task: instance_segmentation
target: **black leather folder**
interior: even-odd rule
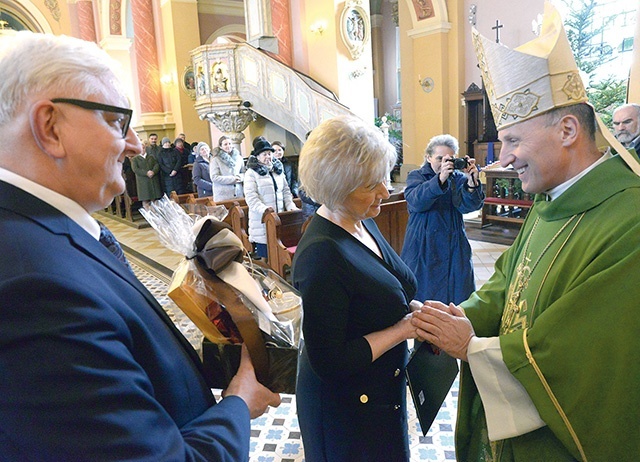
[[[434,421],[458,373],[458,363],[456,359],[424,342],[413,351],[406,368],[406,374],[411,393],[423,435],[426,435]]]

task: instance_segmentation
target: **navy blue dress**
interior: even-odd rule
[[[307,462],[408,461],[410,457],[407,425],[405,367],[407,360],[407,345],[404,341],[373,362],[370,346],[363,336],[392,326],[406,315],[416,287],[414,276],[381,235],[373,220],[363,221],[382,252],[383,260],[345,230],[319,215],[315,215],[298,245],[293,263],[293,281],[303,298],[303,330],[305,342],[300,359],[296,394],[298,415]]]
[[[422,167],[409,173],[404,194],[410,216],[407,227],[401,257],[414,273],[418,282],[417,301],[436,300],[446,303],[452,302],[457,304],[467,299],[475,289],[471,250],[464,228],[463,214],[478,210],[483,206],[484,194],[480,186],[471,192],[466,188],[467,178],[462,172],[454,171],[443,189],[440,185],[438,177],[428,162]]]

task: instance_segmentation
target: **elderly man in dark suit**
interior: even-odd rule
[[[257,382],[245,348],[241,367],[218,404],[204,376],[198,356],[151,295],[126,266],[100,241],[108,235],[90,215],[124,191],[122,164],[126,155],[141,152],[139,140],[129,125],[131,113],[109,57],[94,44],[70,38],[22,32],[0,42],[0,133],[6,141],[0,147],[0,292],[0,449],[0,461],[65,461],[132,460],[143,461],[248,460],[250,421],[280,399]]]

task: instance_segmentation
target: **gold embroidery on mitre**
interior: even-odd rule
[[[478,65],[481,72],[485,90],[490,102],[495,101],[495,92],[493,82],[488,72],[488,67],[484,47],[480,35],[474,30],[472,34],[472,39],[478,62]]]
[[[498,126],[502,125],[502,121],[506,121],[508,114],[504,113],[503,109],[505,108],[504,104],[502,104],[498,105],[494,103],[490,103],[492,113],[494,117],[494,120],[496,124],[496,126]]]
[[[567,80],[564,85],[562,90],[567,96],[569,100],[585,101],[587,97],[585,89],[581,79],[577,72],[570,72],[567,76]]]
[[[531,92],[528,89],[523,92],[519,92],[515,93],[509,98],[505,108],[504,107],[504,112],[514,117],[515,119],[520,118],[528,117],[533,111],[537,109],[538,102],[540,101],[541,97]]]

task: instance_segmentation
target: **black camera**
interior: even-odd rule
[[[453,163],[453,167],[457,170],[461,170],[466,169],[469,165],[469,161],[465,158],[454,158],[448,160]]]

